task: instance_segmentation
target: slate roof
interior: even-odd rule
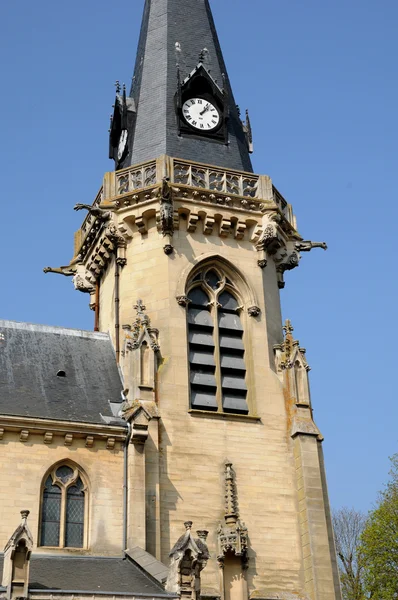
[[[94,557],[89,556],[71,557],[67,555],[36,555],[31,558],[29,585],[29,590],[55,590],[67,592],[82,592],[142,595],[175,597],[171,594],[167,594],[161,584],[148,576],[129,558],[115,557]],[[3,555],[0,555],[0,574],[3,570]]]
[[[163,154],[189,160],[212,164],[227,168],[252,172],[252,167],[241,124],[229,81],[225,64],[208,0],[146,0],[132,86],[130,94],[137,108],[137,115],[133,143],[129,142],[130,152],[122,166],[126,167],[155,158]],[[206,48],[208,52],[204,65],[222,88],[222,75],[225,74],[229,91],[230,114],[229,127],[229,146],[205,138],[179,137],[176,123],[175,102],[174,98],[177,90],[177,59],[180,66],[181,77],[183,81],[198,64],[201,51]],[[176,59],[176,42],[180,43],[181,53]]]
[[[51,419],[93,423],[103,423],[100,413],[106,416],[112,416],[108,401],[121,402],[122,385],[111,341],[107,334],[14,322],[0,320],[0,414],[36,417]],[[58,371],[65,371],[66,377],[57,376]]]

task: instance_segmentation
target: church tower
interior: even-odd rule
[[[118,84],[108,146],[116,169],[106,174],[93,204],[75,206],[89,211],[75,238],[75,256],[63,274],[73,274],[76,288],[89,293],[97,330],[111,334],[124,385],[123,403],[114,407],[114,414],[129,422],[128,468],[128,498],[126,548],[143,550],[168,566],[170,550],[177,561],[192,560],[206,539],[209,555],[200,563],[201,597],[225,600],[276,599],[336,600],[341,599],[322,452],[322,435],[313,421],[305,351],[295,339],[290,321],[282,325],[280,299],[286,272],[298,266],[303,252],[326,245],[305,241],[298,232],[292,209],[267,176],[254,174],[251,163],[252,133],[248,113],[243,121],[234,99],[208,0],[146,0],[131,91]],[[187,596],[183,568],[176,576],[168,588]],[[187,533],[173,549],[185,521]],[[198,530],[198,540],[191,538],[192,521]]]

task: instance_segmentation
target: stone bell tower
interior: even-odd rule
[[[181,523],[192,521],[206,532],[209,557],[201,575],[201,596],[229,600],[290,598],[318,600],[338,600],[340,592],[322,452],[322,437],[312,418],[306,358],[289,322],[282,326],[280,300],[286,272],[298,266],[302,252],[326,245],[305,241],[298,232],[292,209],[267,175],[254,174],[250,158],[253,146],[249,115],[242,121],[230,85],[208,0],[146,0],[131,91],[118,84],[110,133],[110,156],[115,162],[115,170],[106,174],[93,204],[75,206],[89,211],[75,238],[75,256],[68,267],[55,270],[74,277],[75,287],[90,294],[97,329],[111,334],[124,382],[124,402],[114,410],[130,423],[127,547],[140,547],[168,565],[169,554],[181,532]],[[187,539],[176,550],[189,548],[184,560],[191,562],[197,543]]]

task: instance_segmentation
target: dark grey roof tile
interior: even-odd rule
[[[31,557],[29,590],[46,590],[77,591],[99,593],[109,592],[108,593],[136,595],[173,596],[166,593],[160,583],[146,575],[131,559],[119,557],[100,557],[90,556],[72,557],[65,555],[40,555],[36,554]],[[3,555],[0,555],[0,574],[3,569]]]
[[[107,334],[14,322],[0,320],[0,414],[14,415],[83,422],[102,423],[100,413],[106,416],[112,416],[108,401],[119,402],[121,398],[122,385],[111,341]],[[59,371],[64,371],[66,376],[56,376]]]

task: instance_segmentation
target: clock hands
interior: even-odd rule
[[[200,113],[201,116],[205,114],[210,108],[210,104],[208,103],[205,107]]]

